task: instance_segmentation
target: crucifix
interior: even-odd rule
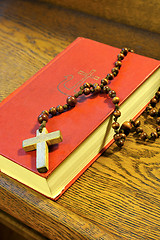
[[[39,128],[36,132],[36,137],[31,138],[23,141],[23,147],[25,151],[29,151],[36,150],[36,166],[37,170],[41,173],[47,172],[48,170],[48,146],[55,144],[56,144],[62,141],[62,136],[60,131],[57,131],[49,133],[48,132],[46,128],[43,128],[42,132],[39,132]]]

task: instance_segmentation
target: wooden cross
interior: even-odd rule
[[[36,135],[37,136],[23,141],[23,147],[25,151],[29,151],[36,150],[36,166],[37,170],[41,173],[47,172],[48,170],[48,144],[49,146],[55,144],[56,144],[62,141],[62,136],[60,131],[57,131],[49,133],[48,132],[46,128],[43,128],[42,132],[40,134],[39,130],[37,130]]]

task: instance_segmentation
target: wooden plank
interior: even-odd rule
[[[1,173],[0,174],[0,195],[1,199],[0,204],[0,208],[4,211],[13,216],[19,220],[23,223],[41,233],[45,237],[52,239],[85,239],[99,239],[110,240],[115,239],[103,229],[88,221],[80,216],[52,201],[30,189],[24,186]],[[21,192],[23,188],[23,193]]]
[[[78,11],[92,15],[100,17],[120,23],[154,32],[160,33],[160,1],[158,0],[144,0],[146,1],[140,0],[122,0],[124,1],[115,0],[114,2],[110,0],[104,1],[106,0],[93,0],[95,1],[89,0],[85,1],[85,0],[78,1],[70,0],[40,0],[40,2],[46,2],[54,5],[55,4],[62,7],[69,8],[75,11]]]
[[[44,237],[37,232],[35,231],[31,228],[21,222],[4,212],[0,210],[0,222],[4,225],[0,225],[1,237],[1,239],[6,240],[10,240],[12,235],[12,240],[19,240],[23,239],[36,240],[46,240],[48,239]],[[1,234],[3,233],[4,235]]]
[[[112,145],[82,176],[56,203],[29,189],[0,173],[0,208],[16,218],[23,223],[39,232],[46,237],[50,238],[65,239],[94,239],[102,237],[102,239],[130,239],[134,240],[141,239],[158,239],[160,235],[160,198],[159,194],[160,186],[159,164],[160,138],[155,143],[147,144],[148,143],[140,144],[135,135],[130,135],[127,139],[126,144],[120,152],[115,145]],[[14,2],[8,0],[1,1],[0,8],[1,15],[0,22],[0,39],[1,43],[0,47],[1,59],[1,79],[0,100],[4,99],[10,93],[24,82],[35,73],[61,51],[78,36],[87,37],[117,47],[132,47],[136,53],[159,59],[160,55],[160,35],[99,18],[70,10],[54,6],[45,1],[41,3],[38,1],[22,1],[16,0]],[[141,118],[148,132],[154,124],[150,118],[146,119],[142,116]]]

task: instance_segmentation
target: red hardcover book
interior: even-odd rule
[[[50,119],[47,124],[48,133],[58,130],[62,132],[63,138],[62,142],[50,147],[49,158],[49,169],[47,173],[39,173],[36,168],[36,151],[25,152],[22,146],[22,140],[35,137],[36,131],[39,127],[37,117],[45,108],[47,111],[50,107],[65,104],[68,95],[74,95],[79,89],[84,82],[99,83],[113,67],[119,53],[120,49],[116,48],[91,40],[82,38],[78,38],[60,54],[56,57],[36,74],[8,97],[0,104],[0,117],[1,121],[0,138],[0,170],[6,174],[52,199],[57,199],[96,159],[113,141],[113,131],[111,127],[111,115],[114,107],[110,98],[104,94],[89,96],[82,96],[75,107]],[[141,112],[154,94],[159,86],[159,76],[160,74],[159,61],[132,53],[128,53],[124,60],[119,73],[109,85],[111,89],[115,90],[120,99],[120,105],[122,116],[120,119],[120,123],[135,117]]]

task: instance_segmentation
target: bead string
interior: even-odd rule
[[[109,94],[109,97],[112,98],[112,101],[115,105],[115,109],[113,114],[114,116],[114,122],[112,126],[115,131],[116,132],[119,127],[119,122],[118,124],[117,120],[121,115],[118,104],[119,103],[119,99],[120,98],[116,97],[116,92],[113,90],[108,86],[106,86],[110,83],[108,82],[113,80],[118,74],[122,64],[122,60],[123,60],[126,55],[127,57],[128,52],[132,52],[134,51],[129,48],[123,48],[117,56],[117,61],[115,62],[115,66],[111,71],[111,73],[108,73],[106,77],[101,80],[101,84],[95,83],[94,84],[90,83],[85,83],[80,87],[80,91],[79,91],[73,96],[69,96],[66,101],[68,102],[64,105],[59,105],[56,107],[52,107],[48,110],[50,111],[45,110],[41,112],[41,113],[38,117],[38,122],[41,124],[38,131],[42,132],[42,130],[46,125],[48,121],[48,119],[58,114],[60,114],[74,107],[77,103],[77,98],[81,96],[82,94],[86,95],[93,94],[97,94],[101,92],[104,93]]]
[[[121,115],[119,108],[119,103],[120,99],[116,96],[116,92],[108,86],[109,82],[113,80],[118,74],[122,64],[122,61],[126,55],[127,56],[128,52],[134,52],[129,48],[123,48],[117,56],[117,60],[113,69],[112,67],[111,73],[108,73],[106,77],[101,80],[101,84],[95,83],[93,84],[88,82],[83,84],[78,92],[72,96],[67,97],[66,104],[62,106],[61,104],[56,107],[50,107],[49,111],[45,110],[41,112],[41,113],[38,117],[38,122],[41,124],[38,131],[42,132],[42,131],[49,119],[58,114],[60,114],[74,107],[77,103],[77,98],[83,94],[85,95],[103,93],[108,94],[112,101],[114,105],[114,110],[113,114],[114,118],[114,122],[112,123],[112,127],[115,133],[114,138],[115,142],[119,148],[123,146],[127,135],[128,135],[131,130],[135,130],[137,134],[139,134],[142,140],[150,139],[154,140],[160,136],[160,127],[157,127],[156,132],[152,132],[150,136],[147,135],[140,126],[140,121],[138,120],[134,121],[132,120],[124,122],[121,127],[117,120]],[[150,116],[157,117],[157,124],[160,125],[160,109],[156,111],[155,107],[160,98],[160,87],[154,97],[150,102],[150,103],[146,109],[146,113],[149,113]]]

